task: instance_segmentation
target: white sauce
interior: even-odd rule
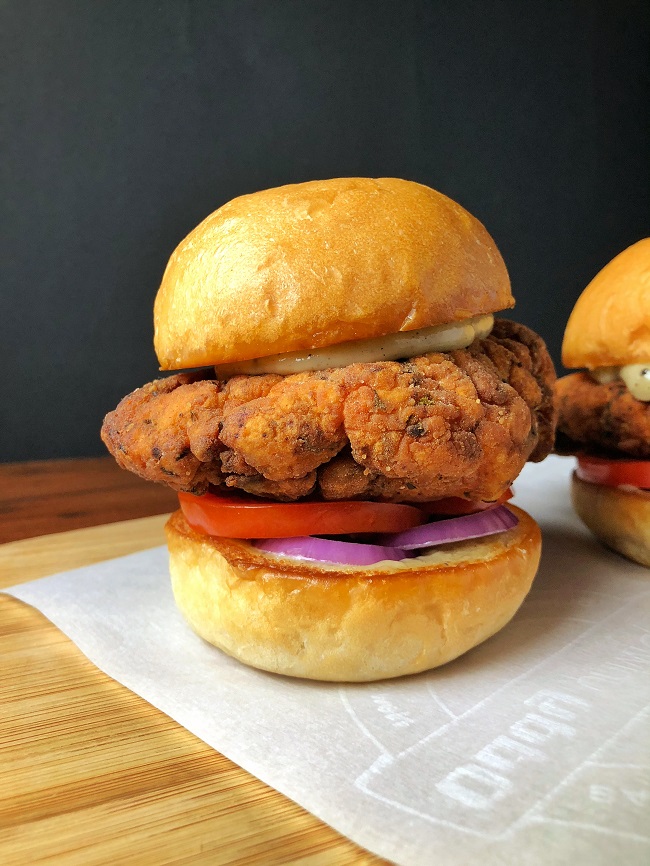
[[[602,367],[595,368],[589,371],[592,378],[599,384],[608,384],[618,379],[619,377],[619,372],[620,368],[615,366],[608,366]]]
[[[650,402],[650,362],[642,364],[633,364],[622,367],[620,373],[621,378],[625,383],[631,394],[639,401]]]
[[[432,352],[446,352],[467,347],[476,339],[484,339],[492,329],[495,318],[491,315],[483,315],[459,322],[387,335],[382,337],[348,342],[319,349],[271,356],[215,366],[217,378],[226,378],[240,374],[251,375],[273,373],[283,375],[342,367],[355,363],[368,363],[414,357]]]
[[[650,361],[643,363],[626,365],[618,367],[612,366],[595,368],[589,372],[593,379],[600,384],[607,384],[617,380],[622,380],[633,397],[641,402],[650,402]]]

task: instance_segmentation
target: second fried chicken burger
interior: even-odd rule
[[[577,454],[577,466],[572,479],[572,500],[577,513],[592,532],[605,544],[628,558],[650,567],[650,238],[645,238],[622,251],[598,273],[580,295],[567,324],[562,349],[563,363],[570,368],[584,368],[557,380],[557,394],[559,411],[558,450]]]
[[[506,503],[511,485],[527,460],[543,460],[554,442],[553,366],[541,339],[527,328],[493,316],[514,304],[503,260],[486,229],[457,203],[422,185],[398,179],[345,178],[286,186],[236,198],[205,219],[173,252],[155,302],[155,346],[162,369],[181,371],[137,389],[106,417],[101,436],[121,466],[179,491],[180,506],[167,525],[173,589],[179,607],[197,634],[248,665],[292,676],[338,681],[374,680],[422,671],[447,662],[494,634],[511,619],[529,590],[540,556],[540,529],[530,515]]]

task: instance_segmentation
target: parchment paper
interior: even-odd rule
[[[515,501],[539,520],[545,536],[542,564],[531,594],[507,629],[455,662],[427,674],[376,684],[344,686],[293,680],[252,670],[226,657],[193,634],[176,611],[169,586],[166,549],[156,549],[20,585],[8,591],[42,611],[103,671],[146,699],[216,749],[359,844],[396,863],[417,866],[474,864],[648,864],[650,857],[650,571],[601,548],[572,513],[568,490],[572,460],[553,456],[540,465],[528,465],[515,485]]]

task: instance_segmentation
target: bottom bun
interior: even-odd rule
[[[190,528],[179,510],[173,514],[166,525],[173,590],[177,604],[192,628],[203,638],[248,665],[284,675],[329,681],[371,681],[424,671],[450,661],[496,633],[513,617],[529,590],[538,567],[541,550],[541,532],[535,521],[519,508],[510,507],[520,521],[513,529],[490,537],[447,545],[426,557],[359,567],[320,564],[264,553],[245,541],[205,536]]]
[[[650,494],[641,490],[625,489],[582,481],[574,472],[572,479],[572,500],[576,512],[585,524],[604,544],[628,558],[650,568]]]

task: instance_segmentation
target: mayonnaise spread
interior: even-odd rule
[[[227,378],[240,374],[252,375],[273,373],[283,375],[341,367],[356,363],[368,363],[414,357],[433,352],[446,352],[467,347],[476,339],[482,339],[489,335],[494,323],[493,315],[483,315],[457,322],[426,328],[396,333],[380,337],[347,342],[318,349],[308,350],[219,365],[215,369],[218,378]]]
[[[589,372],[592,378],[600,384],[607,384],[617,380],[622,380],[633,397],[641,402],[650,402],[650,361],[643,363],[631,364],[618,367],[612,366],[595,368]]]

